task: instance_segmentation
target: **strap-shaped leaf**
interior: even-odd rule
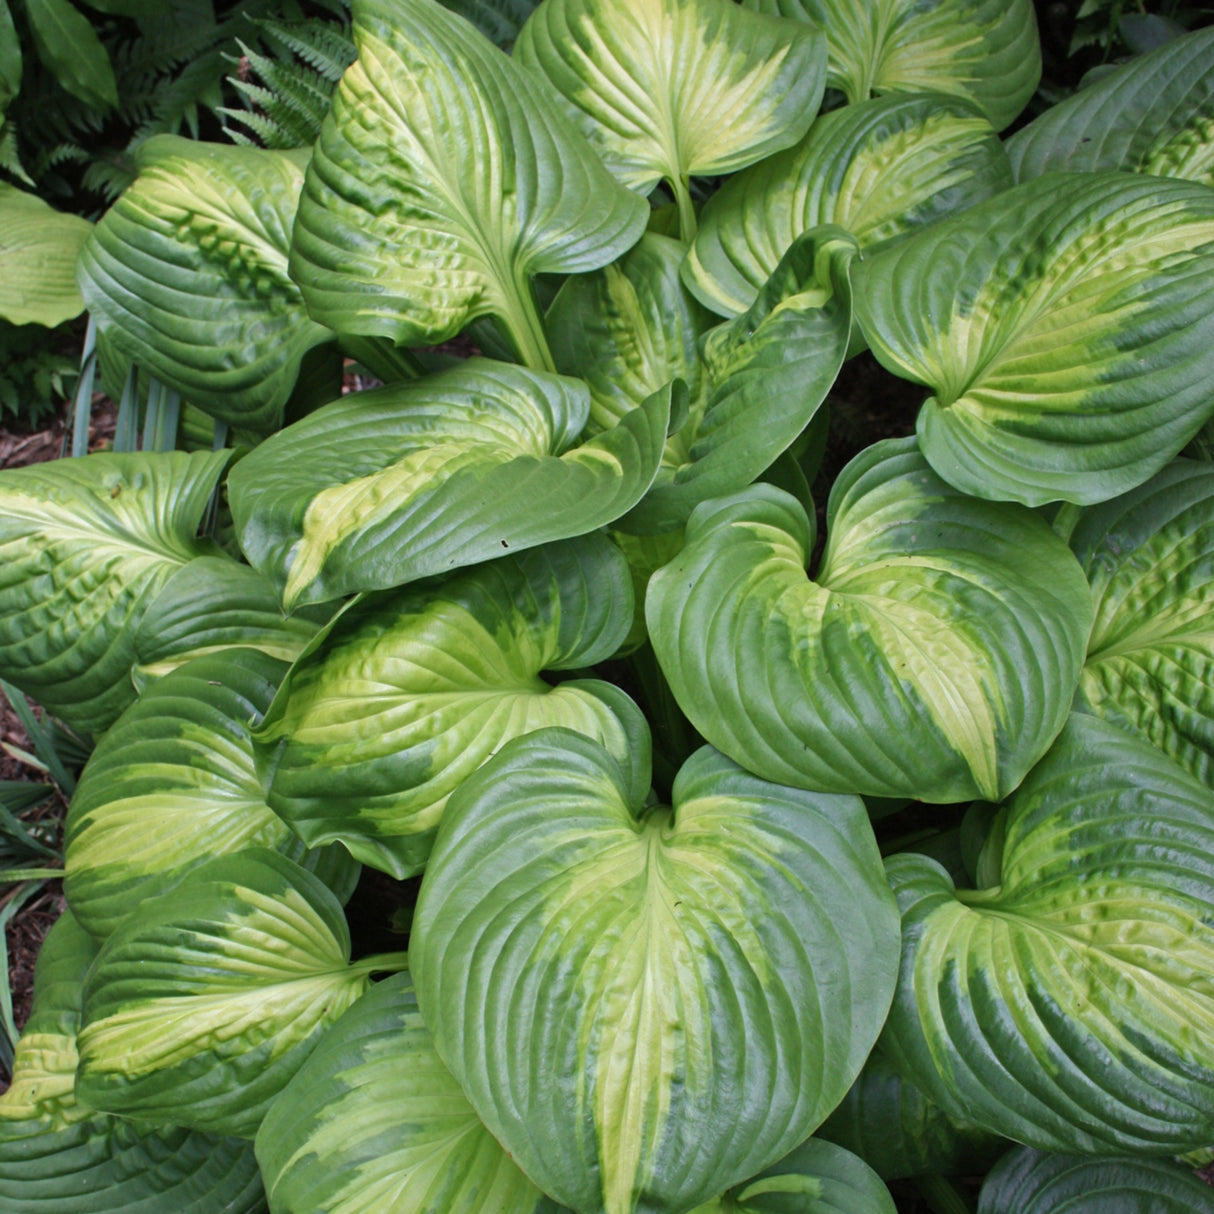
[[[478,1119],[460,1087],[436,1053],[407,974],[399,974],[380,983],[340,1018],[271,1108],[258,1133],[255,1146],[275,1214],[299,1214],[324,1211],[345,1214],[382,1214],[388,1209],[431,1214],[530,1214],[553,1208]]]
[[[445,7],[467,19],[497,46],[509,51],[526,21],[540,0],[442,0]]]
[[[886,866],[902,910],[903,957],[897,997],[881,1042],[897,1066],[947,1111],[1044,1150],[1102,1154],[1120,1151],[1173,1154],[1202,1147],[1214,1138],[1214,825],[1210,791],[1141,739],[1078,713],[1007,805],[999,885],[979,891],[957,891],[943,869],[924,857],[904,853]]]
[[[130,679],[135,633],[143,614],[174,573],[194,557],[216,551],[214,545],[195,539],[198,523],[230,452],[174,454],[99,454],[0,472],[0,673],[75,728],[88,731],[106,729],[136,696]]]
[[[331,613],[325,607],[302,610],[288,617],[283,613],[279,594],[270,580],[254,568],[226,557],[199,557],[175,573],[141,620],[135,639],[136,666],[132,676],[140,688],[191,660],[239,645],[255,648],[270,656],[288,662],[295,660]]]
[[[38,57],[64,89],[88,105],[102,111],[119,105],[117,82],[108,51],[87,17],[68,0],[26,0],[24,7]]]
[[[640,498],[654,478],[661,457],[669,413],[669,388],[629,413],[612,429],[574,448],[588,415],[588,391],[580,382],[477,358],[422,382],[357,394],[325,407],[263,443],[234,469],[228,485],[240,543],[251,562],[283,586],[286,605],[327,600],[356,590],[386,588],[553,540],[586,533],[617,518]]]
[[[0,318],[15,325],[35,323],[51,327],[78,315],[85,307],[75,280],[76,257],[93,227],[79,216],[59,213],[35,195],[0,182],[0,229],[4,236],[0,248]],[[7,36],[0,21],[0,39]]]
[[[7,0],[0,0],[0,118],[20,90],[22,75],[23,59],[21,47],[10,7]]]
[[[644,724],[630,698],[610,683],[578,679],[553,686],[540,678],[542,671],[588,667],[611,656],[623,641],[632,620],[631,581],[623,555],[603,536],[591,535],[478,566],[446,581],[366,598],[348,608],[293,667],[254,739],[269,804],[311,845],[338,840],[362,861],[401,877],[422,871],[448,796],[510,739],[546,726],[561,725],[595,738],[620,760],[649,740]]]
[[[512,743],[466,782],[450,801],[417,906],[411,955],[419,1002],[438,1049],[488,1128],[544,1191],[580,1211],[685,1210],[756,1174],[804,1139],[841,1097],[859,1068],[885,1015],[896,930],[870,827],[858,799],[806,793],[764,783],[706,747],[691,757],[674,781],[674,809],[642,809],[648,772],[624,772],[599,745],[567,730],[545,730]]]
[[[1096,616],[1075,706],[1142,735],[1208,784],[1214,784],[1214,533],[1214,466],[1185,459],[1174,462],[1137,490],[1084,512],[1070,540],[1091,584]]]
[[[97,225],[80,259],[80,285],[89,308],[119,350],[213,416],[236,426],[268,431],[279,425],[305,352],[334,335],[308,318],[300,292],[286,272],[290,233],[304,178],[299,154],[198,142],[162,134],[142,145],[139,177]]]
[[[689,287],[706,306],[728,317],[747,310],[790,246],[803,233],[826,223],[845,228],[868,255],[916,230],[991,197],[1013,184],[1007,157],[992,127],[968,102],[938,95],[930,96],[896,95],[845,107],[821,117],[799,144],[732,178],[707,202],[683,272]]]
[[[665,179],[680,197],[682,236],[690,240],[695,222],[686,192],[688,178],[736,171],[796,142],[805,132],[819,108],[825,83],[826,41],[815,27],[752,13],[727,0],[544,0],[525,26],[515,47],[515,58],[544,75],[567,103],[570,114],[619,180],[644,194]]]
[[[915,236],[856,268],[856,315],[873,352],[889,370],[932,388],[917,422],[924,453],[941,477],[977,496],[1040,504],[1059,499],[1085,505],[1105,500],[1140,484],[1172,458],[1214,411],[1214,296],[1207,287],[1214,268],[1214,191],[1193,183],[1119,173],[1050,175],[1027,182]]]
[[[214,859],[190,873],[170,895],[147,902],[107,940],[89,972],[84,991],[77,1092],[82,1104],[145,1122],[179,1125],[252,1138],[268,1105],[310,1053],[328,1025],[368,989],[372,971],[402,968],[402,956],[371,957],[349,965],[350,939],[339,902],[318,879],[275,851],[250,850]]]
[[[342,332],[382,335],[406,345],[430,345],[452,337],[478,316],[494,315],[530,366],[552,367],[529,284],[536,272],[584,272],[612,261],[640,238],[649,212],[643,201],[618,185],[545,89],[464,21],[430,0],[355,0],[353,32],[359,55],[338,86],[309,169],[296,226],[291,266],[314,318]]]
[[[319,861],[268,806],[254,768],[250,727],[263,716],[286,669],[283,663],[253,649],[229,649],[186,664],[147,690],[103,736],[82,774],[72,799],[65,830],[65,891],[79,921],[99,940],[107,937],[136,910],[141,900],[175,887],[187,873],[213,857],[252,847],[269,847],[314,870]],[[345,862],[332,875],[342,901],[353,889],[358,869],[340,849]]]
[[[777,1163],[713,1201],[697,1208],[690,1214],[898,1214],[892,1198],[879,1177],[866,1163],[840,1146],[814,1138],[807,1141]]]
[[[251,1143],[177,1128],[149,1128],[80,1107],[73,1094],[82,983],[98,947],[67,911],[51,928],[37,960],[32,1015],[17,1046],[12,1087],[0,1097],[0,1201],[6,1214],[236,1214],[264,1214],[266,1206]]]
[[[1006,148],[1018,181],[1024,181],[1054,170],[1087,171],[1117,169],[1192,180],[1214,186],[1214,28],[1186,34],[1149,53],[1138,57],[1043,113],[1009,140]]]
[[[874,1050],[846,1097],[817,1131],[817,1137],[834,1142],[859,1156],[885,1181],[927,1174],[980,1174],[1006,1151],[1006,1140],[967,1121],[950,1116],[896,1070],[879,1048]]]
[[[877,443],[851,461],[834,485],[827,514],[829,543],[814,581],[805,573],[814,533],[804,510],[791,496],[764,484],[702,506],[692,515],[683,552],[649,581],[647,617],[652,643],[681,708],[709,742],[765,778],[809,788],[946,802],[978,797],[997,799],[1016,786],[1061,729],[1081,666],[1091,615],[1090,596],[1075,558],[1040,519],[1016,505],[975,502],[935,477],[910,439]]]
[[[941,92],[973,101],[986,113],[995,129],[1002,130],[1016,118],[1033,95],[1041,74],[1042,62],[1034,5],[1028,0],[830,0],[742,0],[747,8],[793,17],[819,25],[827,33],[829,58],[827,85],[842,91],[851,103],[860,102],[875,94]]]
[[[1171,1161],[1141,1157],[1087,1158],[1042,1153],[1023,1146],[1007,1153],[983,1182],[977,1214],[1128,1214],[1214,1214],[1214,1187],[1202,1182],[1188,1169]]]

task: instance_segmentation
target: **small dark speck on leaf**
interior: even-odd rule
[[[111,490],[110,495],[112,499],[117,497],[121,492],[122,486],[119,484],[115,484]]]
[[[502,539],[500,542],[503,549],[508,549],[508,544],[506,540]]]

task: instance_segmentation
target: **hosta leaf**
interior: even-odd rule
[[[696,1208],[691,1214],[897,1214],[892,1198],[876,1173],[859,1158],[833,1143],[811,1139],[758,1175],[730,1190],[719,1198]]]
[[[311,162],[295,230],[291,266],[314,318],[340,331],[387,336],[404,345],[431,345],[453,336],[477,317],[492,315],[504,326],[525,361],[534,367],[551,367],[529,282],[539,272],[569,273],[594,269],[615,259],[641,236],[649,212],[643,201],[617,185],[545,89],[461,19],[429,0],[355,0],[353,33],[360,54],[339,85]]]
[[[367,958],[351,966],[348,930],[338,900],[313,876],[274,851],[250,850],[212,860],[192,872],[169,895],[147,902],[104,943],[85,984],[76,1089],[82,1104],[145,1122],[179,1125],[252,1138],[268,1105],[310,1053],[328,1025],[368,988],[372,971],[400,968],[400,957]]]
[[[1194,183],[1114,173],[1051,175],[1025,183],[909,239],[856,268],[856,312],[873,353],[888,368],[933,390],[917,420],[924,453],[940,475],[968,493],[1036,505],[1059,499],[1085,505],[1107,499],[1140,484],[1173,457],[1214,411],[1214,299],[1207,287],[1214,265],[1214,191]]]
[[[674,809],[642,809],[648,772],[624,771],[599,745],[566,730],[547,730],[513,742],[462,786],[448,806],[417,906],[411,955],[419,1002],[441,1055],[496,1138],[545,1191],[578,1211],[685,1210],[760,1172],[805,1138],[839,1099],[857,1072],[885,1015],[896,932],[868,821],[858,799],[799,792],[759,781],[707,747],[695,752],[674,781]]]
[[[1070,540],[1092,584],[1095,620],[1075,706],[1142,735],[1209,785],[1214,783],[1214,538],[1214,466],[1189,460],[1177,460],[1137,490],[1084,512]]]
[[[824,224],[838,225],[854,235],[861,249],[869,254],[924,226],[996,194],[1013,183],[1007,157],[991,125],[967,102],[946,96],[892,96],[837,109],[819,119],[800,143],[733,178],[707,202],[683,272],[688,285],[705,306],[730,317],[749,308],[789,247],[803,233]]]
[[[844,1100],[817,1131],[817,1136],[834,1142],[859,1156],[886,1181],[926,1174],[979,1174],[1004,1152],[1007,1141],[962,1119],[951,1117],[898,1072],[879,1049],[875,1049]]]
[[[939,92],[972,100],[984,111],[998,131],[1009,125],[1032,97],[1041,75],[1041,53],[1033,4],[1028,0],[872,0],[859,5],[850,0],[744,0],[746,7],[817,23],[827,34],[829,56],[827,84],[842,91],[853,104],[876,94]]]
[[[546,670],[586,668],[613,655],[632,623],[632,594],[626,560],[604,536],[590,535],[481,565],[443,582],[368,597],[351,606],[292,669],[254,739],[270,805],[311,845],[337,840],[363,861],[401,878],[422,871],[447,798],[465,778],[512,738],[548,725],[561,725],[593,737],[620,759],[649,740],[638,709],[613,684],[579,679],[552,686],[539,676]]]
[[[571,115],[619,181],[646,194],[663,178],[684,192],[689,177],[734,172],[796,142],[807,129],[821,102],[825,82],[826,42],[816,27],[751,13],[728,0],[545,0],[526,24],[515,47],[515,58],[545,76],[566,101]]]
[[[432,1214],[535,1214],[538,1206],[553,1208],[486,1129],[434,1049],[430,1033],[422,1021],[409,975],[399,974],[380,983],[341,1017],[271,1108],[256,1137],[257,1152],[274,1214],[382,1214],[387,1210]]]
[[[1103,1154],[1124,1151],[1169,1155],[1207,1145],[1214,1137],[1214,828],[1210,791],[1145,742],[1091,717],[1075,715],[1045,759],[1030,774],[1006,807],[997,886],[979,891],[957,891],[943,869],[926,858],[904,853],[886,866],[903,914],[903,961],[897,996],[881,1043],[897,1066],[948,1112],[1043,1150]]]
[[[1133,60],[1045,112],[1007,141],[1008,154],[1019,181],[1023,181],[1053,170],[1085,171],[1119,169],[1214,184],[1214,28],[1192,32]]]
[[[946,802],[978,797],[996,799],[1015,787],[1061,729],[1078,675],[1091,618],[1090,597],[1076,560],[1041,520],[1014,504],[979,503],[952,489],[933,475],[911,439],[879,442],[855,458],[835,482],[827,514],[829,542],[814,580],[805,573],[814,535],[805,511],[789,495],[763,485],[700,507],[690,521],[684,551],[650,580],[646,616],[655,650],[682,710],[708,741],[765,778],[809,788]]]
[[[143,1127],[78,1106],[73,1093],[82,982],[98,947],[67,911],[51,929],[38,957],[32,1014],[17,1048],[12,1086],[0,1099],[0,1199],[6,1214],[226,1214],[264,1214],[266,1207],[251,1143],[182,1129]]]
[[[230,452],[194,454],[100,454],[0,472],[0,677],[11,681],[73,727],[86,731],[106,729],[135,696],[129,675],[134,656],[134,636],[144,612],[176,571],[196,556],[216,552],[214,546],[194,538],[200,518]]]
[[[286,274],[291,228],[304,178],[299,154],[198,142],[161,134],[141,146],[138,178],[101,220],[83,252],[79,276],[86,303],[117,348],[196,405],[231,425],[266,431],[277,427],[298,375],[301,359],[310,348],[334,338],[332,332],[308,319],[298,287]]]
[[[274,658],[290,662],[299,655],[331,613],[325,607],[305,609],[289,617],[283,614],[280,597],[274,585],[257,570],[227,557],[199,557],[177,571],[143,617],[135,638],[136,662],[134,673],[135,684],[141,687],[190,660],[235,646],[253,647]]]
[[[979,1198],[978,1214],[1100,1214],[1212,1214],[1214,1210],[1214,1188],[1198,1179],[1190,1170],[1170,1161],[1142,1158],[1080,1158],[1072,1156],[1046,1154],[1024,1147],[1009,1152],[987,1176]]]
[[[16,325],[35,323],[51,327],[79,315],[85,304],[75,283],[75,261],[93,226],[79,216],[57,212],[38,197],[0,181],[0,319]]]
[[[65,829],[65,892],[78,919],[97,939],[104,939],[135,911],[141,899],[172,889],[190,871],[212,857],[251,847],[270,847],[313,869],[318,861],[267,804],[254,768],[250,726],[264,714],[286,669],[285,664],[252,649],[229,649],[186,664],[150,688],[104,735],[83,771],[71,804]],[[339,897],[348,897],[358,873],[346,855],[345,871],[338,874]]]
[[[385,588],[553,540],[589,532],[619,516],[639,499],[657,472],[668,420],[669,392],[656,394],[610,430],[575,448],[588,414],[588,393],[578,381],[474,358],[422,382],[356,394],[321,409],[263,443],[235,468],[228,484],[241,546],[253,563],[283,586],[286,606],[334,598],[355,590]]]

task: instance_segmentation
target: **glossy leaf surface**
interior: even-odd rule
[[[34,1002],[29,1022],[17,1047],[12,1086],[0,1098],[0,1199],[6,1214],[225,1214],[264,1214],[266,1206],[251,1143],[181,1129],[140,1127],[122,1119],[95,1113],[76,1103],[74,1089],[82,981],[98,947],[68,911],[53,926],[44,943],[36,966]]]
[[[631,586],[625,559],[605,537],[595,534],[480,565],[446,581],[364,598],[350,607],[293,668],[254,739],[270,805],[311,845],[337,840],[363,861],[401,878],[422,871],[447,799],[462,781],[511,739],[547,726],[562,725],[592,737],[621,760],[649,739],[639,711],[622,690],[599,680],[577,679],[554,686],[540,678],[542,671],[588,667],[613,655],[632,622]]]
[[[835,483],[827,513],[828,545],[813,581],[805,573],[815,535],[802,507],[780,490],[762,485],[703,505],[692,515],[683,552],[650,580],[646,616],[655,650],[683,712],[711,743],[763,777],[803,787],[941,802],[1000,797],[1019,782],[1061,729],[1080,668],[1091,615],[1089,595],[1077,562],[1045,524],[1018,506],[973,501],[934,476],[911,438],[878,443],[854,458]]]
[[[1207,288],[1214,265],[1214,191],[1192,183],[1123,174],[1052,175],[1027,182],[911,238],[856,269],[857,318],[873,352],[886,367],[933,390],[918,417],[918,431],[925,454],[940,475],[971,494],[1038,505],[1057,499],[1086,505],[1115,496],[1143,482],[1177,453],[1214,410],[1214,299]]]
[[[111,724],[135,695],[130,679],[135,633],[143,614],[177,571],[195,557],[215,552],[214,546],[194,537],[212,489],[231,453],[98,454],[0,472],[0,676],[14,683],[77,730],[101,730]]]
[[[434,1049],[431,1035],[423,1022],[409,975],[401,973],[378,984],[340,1018],[271,1108],[255,1140],[273,1214],[380,1214],[389,1209],[421,1214],[535,1214],[538,1206],[555,1210],[486,1129]]]
[[[748,309],[796,237],[823,224],[837,225],[852,235],[867,255],[910,233],[990,197],[1013,184],[1006,154],[989,123],[966,102],[948,97],[896,95],[845,107],[822,116],[797,145],[733,177],[707,202],[683,272],[690,288],[707,307],[730,317]]]
[[[170,895],[147,903],[107,940],[88,976],[84,991],[77,1091],[81,1100],[94,1108],[158,1124],[175,1124],[252,1138],[267,1107],[307,1057],[328,1025],[368,989],[371,972],[400,967],[397,958],[368,958],[350,966],[350,940],[339,902],[315,877],[273,851],[251,850],[215,859],[193,871]]]
[[[548,730],[514,742],[464,784],[449,803],[417,906],[411,960],[420,1003],[438,1050],[490,1130],[543,1190],[579,1211],[685,1210],[756,1174],[803,1140],[841,1097],[867,1054],[885,1013],[896,930],[870,827],[859,799],[798,792],[758,780],[707,747],[695,752],[674,781],[674,809],[642,810],[649,777],[643,766],[621,768],[599,745],[565,730]]]
[[[238,537],[251,562],[284,586],[286,606],[329,599],[358,590],[386,588],[546,542],[588,532],[618,517],[639,499],[656,474],[668,423],[669,391],[656,394],[610,430],[574,447],[588,415],[588,392],[577,381],[474,358],[422,382],[356,394],[321,409],[263,443],[233,471],[229,484]]]
[[[404,345],[431,345],[450,338],[479,316],[498,317],[529,366],[551,367],[529,283],[533,274],[585,272],[614,260],[640,237],[648,215],[643,201],[617,184],[545,89],[463,20],[429,0],[356,0],[353,11],[358,58],[339,84],[309,169],[295,232],[291,266],[314,318],[342,332],[382,335]]]
[[[1210,791],[1145,742],[1091,717],[1075,714],[1055,745],[1007,804],[996,887],[958,892],[942,868],[923,857],[901,854],[886,863],[902,911],[903,957],[898,992],[881,1043],[896,1065],[947,1111],[1043,1150],[1099,1154],[1125,1152],[1166,1155],[1195,1149],[1214,1138],[1214,928],[1214,825]]]
[[[287,667],[254,649],[229,649],[185,665],[149,689],[103,736],[79,780],[65,827],[65,891],[80,923],[99,940],[107,937],[136,910],[141,900],[176,887],[187,873],[213,857],[252,847],[269,847],[312,869],[318,861],[267,804],[254,768],[250,729],[264,714]],[[358,876],[347,854],[334,875],[340,899],[348,897]]]

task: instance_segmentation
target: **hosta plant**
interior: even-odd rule
[[[89,233],[76,268],[106,374],[125,384],[116,451],[0,475],[0,673],[92,743],[67,822],[67,916],[48,942],[12,1089],[0,1101],[0,1203],[7,1213],[548,1214],[890,1214],[890,1181],[914,1175],[935,1210],[965,1201],[949,1173],[986,1178],[981,1210],[1049,1212],[1098,1192],[1106,1210],[1134,1210],[1145,1185],[1169,1209],[1208,1207],[1186,1166],[1214,1143],[1214,880],[1212,522],[1207,424],[1214,409],[1214,152],[1202,32],[1121,69],[1009,136],[1041,64],[1031,6],[975,0],[636,0],[354,0],[354,50],[313,147],[282,150],[149,141],[138,180]],[[840,449],[872,402],[840,399],[856,357],[866,382],[909,401],[902,436]],[[375,374],[381,385],[340,395],[342,357]]]

